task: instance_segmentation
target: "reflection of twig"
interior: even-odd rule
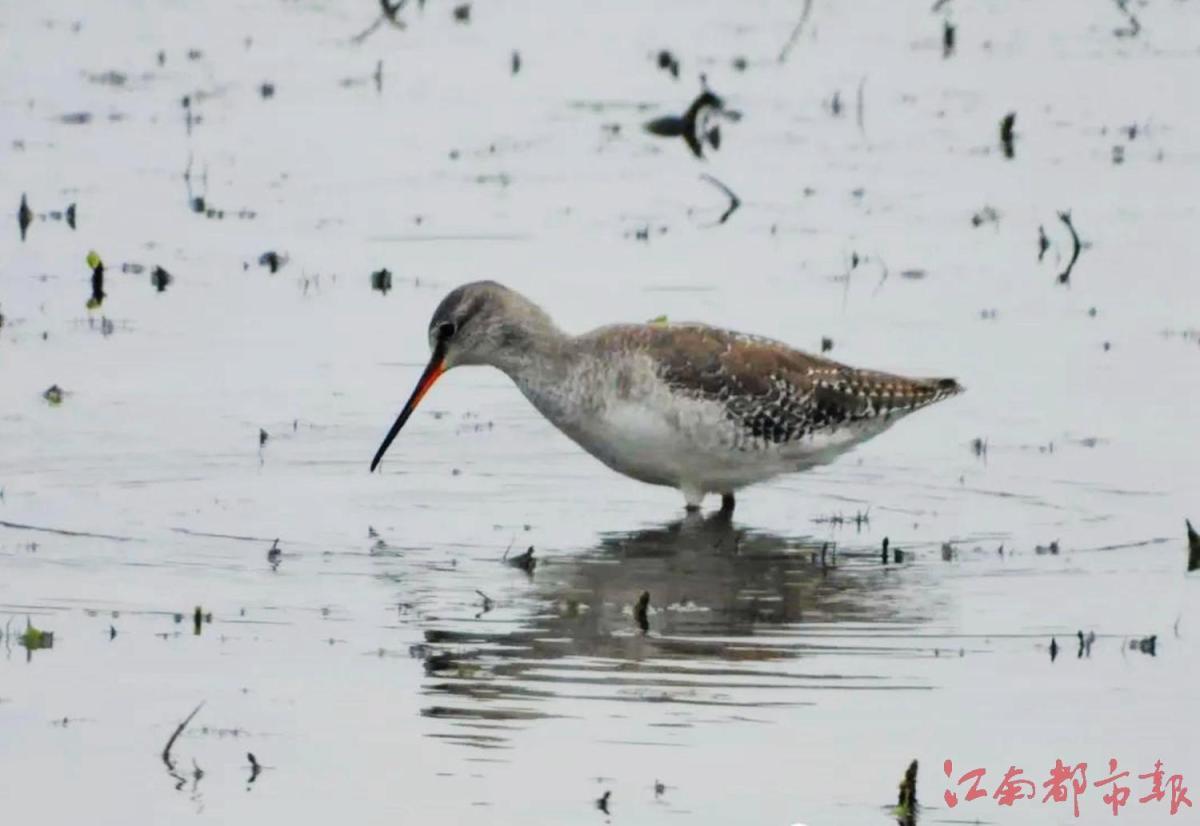
[[[890,273],[889,269],[884,260],[877,253],[875,257],[879,264],[882,270],[879,283],[872,295],[877,294],[882,288]]]
[[[730,200],[730,204],[726,210],[719,218],[716,223],[717,225],[724,224],[727,220],[741,205],[741,201],[731,189],[714,177],[705,173],[701,173],[701,179],[706,180],[721,189]]]
[[[634,608],[634,617],[638,626],[645,635],[649,629],[648,614],[648,610],[650,599],[650,595],[648,591],[644,591],[639,598]]]
[[[1058,277],[1058,282],[1063,284],[1068,283],[1071,272],[1081,252],[1082,246],[1078,235],[1073,225],[1069,211],[1058,213],[1058,217],[1066,226],[1071,234],[1073,245],[1072,256],[1066,268]]]
[[[778,60],[781,63],[785,62],[791,49],[793,48],[811,12],[812,4],[812,0],[804,0],[804,5],[801,16],[780,53]]]
[[[856,122],[860,133],[865,134],[864,119],[864,90],[866,79],[865,75],[860,81],[857,88],[856,97]]]
[[[174,777],[175,769],[175,765],[172,760],[170,752],[175,742],[187,726],[204,705],[203,700],[178,726],[174,731],[168,740],[162,753],[162,760]]]

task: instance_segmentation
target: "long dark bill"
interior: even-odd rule
[[[430,361],[421,376],[411,396],[375,454],[370,467],[371,472],[375,471],[385,453],[423,397],[446,369],[444,363],[445,346],[439,343],[435,348]]]

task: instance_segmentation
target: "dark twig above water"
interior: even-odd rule
[[[1016,112],[1009,112],[1002,120],[1000,126],[1000,140],[1003,152],[1006,159],[1013,159],[1015,154],[1014,143],[1014,131]]]
[[[1069,211],[1063,211],[1058,213],[1059,219],[1065,224],[1071,235],[1073,245],[1071,257],[1066,268],[1058,277],[1058,283],[1063,284],[1069,283],[1070,276],[1074,266],[1080,255],[1082,249],[1082,245],[1078,235],[1073,225]]]
[[[714,177],[703,172],[700,177],[722,190],[730,200],[729,206],[716,221],[717,225],[724,224],[728,219],[740,206],[741,202],[737,195],[726,185]]]
[[[93,251],[87,255],[87,264],[92,269],[91,282],[91,296],[87,303],[89,309],[97,308],[101,306],[106,295],[103,289],[105,268],[103,263],[98,254]]]
[[[1197,534],[1189,520],[1185,520],[1187,533],[1189,553],[1187,570],[1190,572],[1200,569],[1200,534]]]
[[[718,119],[736,121],[740,119],[740,112],[726,109],[722,99],[705,86],[700,94],[692,102],[682,116],[663,116],[645,123],[643,128],[649,133],[663,137],[682,137],[696,157],[703,159],[703,148],[707,144],[715,150],[720,148],[721,137]]]
[[[288,257],[273,250],[270,250],[260,255],[258,262],[260,266],[266,266],[271,274],[275,274],[283,266],[287,263]]]
[[[659,51],[656,57],[656,64],[659,69],[669,72],[673,78],[678,79],[680,72],[680,61],[668,50],[664,49]]]
[[[1157,635],[1152,635],[1142,638],[1136,638],[1129,641],[1129,649],[1134,650],[1152,657],[1156,657],[1156,653]]]
[[[402,30],[406,28],[406,24],[398,16],[399,11],[406,5],[407,0],[398,0],[394,4],[384,0],[380,0],[381,14],[362,32],[350,38],[350,42],[356,45],[360,44],[387,21],[397,28]]]
[[[371,283],[372,289],[386,295],[388,291],[392,289],[392,274],[388,269],[383,268],[376,271],[371,274]]]
[[[155,266],[151,274],[151,283],[159,293],[164,292],[173,279],[171,275],[166,270],[160,266]]]
[[[204,700],[193,709],[193,710],[176,728],[168,740],[165,746],[161,756],[164,763],[170,772],[175,772],[175,764],[171,757],[171,750],[176,741],[192,720],[204,706]]]
[[[534,546],[529,546],[525,552],[509,559],[506,552],[504,560],[507,564],[522,570],[531,577],[537,561],[534,557]]]
[[[778,62],[782,63],[786,62],[787,57],[797,41],[811,13],[813,0],[804,0],[804,5],[802,11],[801,16],[790,34],[788,39],[782,48],[778,58]]]
[[[898,801],[894,811],[899,826],[916,826],[918,805],[916,791],[916,783],[918,768],[918,761],[914,758],[907,768],[899,786]]]
[[[638,626],[644,634],[649,631],[648,610],[650,599],[650,595],[648,591],[644,591],[639,598],[634,608],[634,617]]]
[[[18,222],[21,240],[25,241],[27,230],[32,221],[32,211],[28,205],[26,195],[22,194],[21,200],[18,211]]]

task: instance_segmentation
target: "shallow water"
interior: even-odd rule
[[[15,225],[0,237],[0,627],[0,813],[20,822],[154,823],[194,815],[213,822],[629,822],[886,824],[903,768],[918,758],[921,822],[1069,823],[1070,803],[944,803],[942,763],[988,770],[988,791],[1011,764],[1042,782],[1056,759],[1131,770],[1135,794],[1119,823],[1175,822],[1164,804],[1137,803],[1155,760],[1200,788],[1193,695],[1200,653],[1196,580],[1185,576],[1184,516],[1200,517],[1192,421],[1200,402],[1196,217],[1200,8],[1186,2],[1138,6],[1139,35],[1115,36],[1124,19],[1112,4],[951,4],[958,51],[942,58],[942,18],[923,4],[818,2],[786,64],[776,60],[800,4],[476,3],[465,25],[437,2],[353,46],[374,5],[251,1],[238,5],[102,3],[69,11],[12,4],[1,17],[0,204],[28,199],[35,216],[23,243]],[[680,495],[616,476],[551,429],[498,372],[456,370],[433,391],[374,476],[366,465],[427,357],[427,319],[446,289],[480,276],[501,280],[538,300],[569,330],[667,314],[769,335],[862,366],[960,378],[970,392],[913,416],[833,465],[745,491],[733,520],[681,518]],[[743,114],[707,162],[639,129],[643,120],[684,109],[700,73]],[[1068,209],[1085,245],[1067,287],[1055,283],[1072,250],[1058,211]],[[90,249],[107,263],[104,305],[88,311]],[[27,652],[17,639],[27,623],[54,632],[54,648]],[[1082,822],[1110,816],[1099,787],[1081,798]],[[1015,158],[1002,157],[998,122],[1016,110]],[[700,172],[729,184],[744,204],[719,226],[726,199]],[[172,747],[173,775],[160,756],[176,725],[205,703]],[[653,65],[661,47],[682,60],[678,81]],[[532,546],[532,575],[501,561]],[[42,215],[77,203],[76,228]],[[651,594],[645,635],[633,615],[642,592]],[[1076,631],[1098,635],[1089,656],[1076,657]],[[391,270],[391,292],[372,291],[370,272]],[[276,274],[257,262],[267,250],[287,257]],[[155,265],[174,277],[163,293],[150,284]],[[880,563],[884,536],[905,562]],[[1157,634],[1154,657],[1128,646]],[[67,395],[54,407],[41,394],[54,383]],[[1052,244],[1038,263],[1038,225]],[[971,223],[989,205],[999,222]]]

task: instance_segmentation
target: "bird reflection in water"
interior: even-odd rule
[[[906,598],[908,569],[880,565],[877,551],[822,554],[823,543],[739,528],[724,514],[696,516],[643,530],[605,535],[592,550],[549,558],[532,579],[533,598],[517,598],[524,614],[515,630],[511,622],[444,622],[425,631],[425,644],[417,647],[426,667],[424,716],[454,720],[453,730],[430,735],[481,747],[503,747],[505,728],[520,721],[578,713],[558,701],[656,702],[692,706],[756,707],[812,704],[815,690],[919,688],[871,673],[873,660],[881,656],[925,656],[907,633],[919,619]],[[639,626],[639,600],[649,592],[645,633]]]

